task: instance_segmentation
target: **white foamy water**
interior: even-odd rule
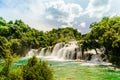
[[[38,57],[39,58],[43,58],[47,60],[62,61],[76,61],[74,60],[79,59],[84,56],[82,54],[81,48],[77,43],[76,41],[70,41],[72,42],[64,43],[58,43],[52,48],[54,49],[50,48],[42,48],[38,53],[38,50],[33,50],[35,49],[30,50],[26,56],[28,57],[32,57],[34,55]],[[103,54],[104,53],[104,49],[95,49],[97,50],[92,49],[90,50],[84,51],[84,54],[86,62],[81,65],[83,65],[92,64],[90,65],[94,64],[93,65],[97,64],[101,64],[103,63],[103,59],[107,58],[106,57],[102,58],[100,54]],[[89,56],[90,58],[90,60],[86,60]],[[87,54],[92,54],[91,57]]]

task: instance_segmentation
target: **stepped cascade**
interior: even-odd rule
[[[30,57],[34,55],[38,57],[45,58],[53,59],[58,60],[73,60],[80,59],[84,60],[83,59],[87,61],[96,62],[101,62],[106,60],[107,58],[104,54],[105,50],[104,48],[98,49],[93,49],[82,52],[81,45],[76,42],[78,41],[70,41],[72,42],[64,43],[65,42],[57,43],[52,49],[51,47],[47,48],[42,48],[40,51],[36,50],[33,49],[28,52],[27,56],[28,56]]]

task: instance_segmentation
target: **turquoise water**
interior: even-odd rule
[[[69,66],[75,66],[76,64],[76,66],[80,64],[78,64],[73,62],[65,61],[50,61],[42,59],[41,60],[49,62],[47,63],[52,67],[56,67]],[[28,59],[27,58],[23,58],[21,59],[20,59],[14,63],[13,68],[14,69],[16,69],[20,67],[20,66],[28,63]]]
[[[111,66],[81,66],[81,64],[79,63],[74,62],[62,61],[47,61],[50,67],[53,69],[55,80],[120,80],[120,71],[114,71],[113,69],[109,68]],[[23,59],[19,59],[19,60],[15,62],[12,68],[15,69],[19,68],[20,66],[28,63],[28,59],[24,58]],[[42,60],[44,60],[43,58]]]

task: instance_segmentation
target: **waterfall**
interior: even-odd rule
[[[45,56],[45,48],[42,48],[39,54],[39,56]]]
[[[39,51],[35,49],[31,49],[25,57],[33,57],[31,56],[37,55],[37,51]]]
[[[46,57],[58,59],[64,60],[69,59],[67,60],[72,59],[70,60],[78,58],[77,57],[77,53],[80,51],[75,50],[79,47],[78,46],[76,41],[71,41],[73,42],[63,43],[57,43],[54,47],[52,51],[51,48],[42,48],[39,54],[37,55],[40,57],[46,58]]]
[[[48,48],[46,51],[46,54],[44,55],[49,56],[51,55],[51,48]]]
[[[60,50],[63,46],[63,43],[58,43],[58,45],[57,43],[53,49],[51,56],[56,56],[58,51],[59,51],[59,48]]]
[[[104,48],[96,49],[89,49],[85,51],[84,50],[84,54],[82,54],[82,50],[80,46],[81,45],[76,42],[78,41],[70,41],[72,42],[64,43],[65,42],[57,43],[52,49],[51,47],[43,48],[41,49],[39,53],[37,53],[37,50],[33,50],[33,49],[28,52],[27,56],[32,57],[30,56],[36,55],[38,57],[47,58],[57,60],[71,60],[80,59],[84,59],[86,61],[97,62],[101,62],[106,60],[107,58],[104,54],[105,49]]]
[[[73,59],[73,58],[75,54],[75,48],[79,47],[77,46],[77,42],[68,42],[70,43],[66,43],[64,46],[64,43],[62,43],[56,44],[51,55],[52,56],[56,56],[56,58],[61,59]]]
[[[90,62],[94,63],[98,63],[103,62],[102,57],[101,59],[100,55],[92,55]]]

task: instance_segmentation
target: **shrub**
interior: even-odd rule
[[[26,80],[53,80],[53,75],[52,71],[49,67],[47,63],[47,62],[39,60],[41,61],[38,61],[38,60],[34,55],[32,58],[28,60],[28,64],[23,66],[23,79]]]
[[[10,56],[9,58],[5,60],[5,64],[1,72],[0,73],[0,80],[53,80],[53,72],[49,67],[47,63],[48,62],[42,61],[40,59],[40,61],[34,56],[28,60],[28,64],[24,65],[16,70],[14,70],[11,68],[12,62],[12,60]]]

